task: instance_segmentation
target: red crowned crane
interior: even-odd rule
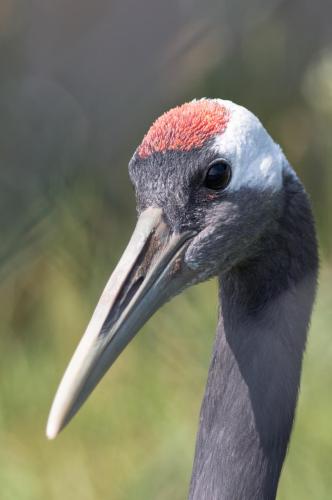
[[[125,251],[107,284],[85,333],[65,373],[52,406],[47,428],[48,438],[54,438],[73,416],[117,357],[151,315],[168,300],[189,286],[216,276],[219,281],[219,320],[201,413],[189,496],[189,500],[271,500],[275,498],[280,474],[291,432],[299,388],[302,360],[315,293],[318,267],[317,248],[313,218],[307,194],[279,146],[275,144],[258,119],[246,109],[229,101],[202,98],[172,109],[154,122],[129,162],[129,174],[136,191],[138,214],[137,226]]]

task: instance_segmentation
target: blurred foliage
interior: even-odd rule
[[[0,222],[1,226],[0,271],[1,338],[0,342],[0,499],[4,500],[54,499],[175,500],[185,498],[189,482],[200,403],[207,373],[217,314],[216,283],[210,282],[190,290],[160,310],[122,355],[75,421],[55,442],[46,442],[44,431],[48,410],[61,374],[88,321],[99,293],[129,236],[135,220],[135,209],[125,165],[151,120],[169,106],[202,95],[225,97],[246,105],[258,115],[294,165],[311,196],[316,216],[322,259],[320,286],[306,356],[296,423],[279,490],[278,499],[331,499],[332,483],[332,403],[330,393],[332,378],[332,345],[330,341],[332,301],[331,231],[332,191],[332,83],[331,4],[326,0],[313,3],[300,1],[206,2],[184,1],[157,2],[111,1],[39,1],[1,0],[0,9]]]
[[[217,315],[216,283],[212,281],[189,290],[159,311],[122,355],[80,414],[56,441],[48,443],[44,436],[45,421],[54,391],[63,370],[91,314],[101,284],[115,263],[116,257],[127,236],[122,230],[126,220],[118,213],[107,222],[105,218],[106,208],[98,197],[82,186],[77,195],[63,200],[52,217],[53,233],[39,248],[38,257],[21,271],[18,277],[7,279],[1,288],[2,319],[0,385],[0,474],[1,498],[5,500],[59,498],[135,500],[151,498],[179,500],[185,498],[191,468],[200,402],[206,378]],[[310,339],[305,359],[304,371],[296,424],[280,487],[279,499],[329,499],[331,490],[330,460],[332,445],[330,388],[332,383],[330,329],[332,318],[331,268],[325,265],[321,277],[320,290],[312,323]]]

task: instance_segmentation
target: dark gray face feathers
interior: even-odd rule
[[[241,186],[237,188],[230,183],[225,189],[213,190],[206,187],[204,181],[210,165],[221,156],[209,144],[200,150],[188,152],[171,151],[164,153],[157,153],[143,160],[134,157],[129,166],[130,176],[134,184],[137,197],[137,204],[139,213],[149,207],[158,207],[162,209],[166,221],[173,231],[193,230],[198,234],[192,241],[186,253],[185,260],[188,266],[197,271],[198,280],[206,279],[254,255],[257,241],[268,227],[274,224],[281,212],[283,203],[283,192],[268,186]],[[235,168],[230,161],[229,164],[231,169]]]

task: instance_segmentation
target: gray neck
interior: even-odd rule
[[[275,500],[280,473],[285,456],[294,418],[301,372],[302,359],[316,286],[317,260],[315,239],[310,209],[304,194],[300,189],[298,204],[303,203],[301,217],[308,215],[308,228],[293,226],[295,215],[287,206],[278,230],[278,243],[271,234],[264,243],[265,247],[255,259],[245,265],[220,276],[220,312],[216,339],[205,394],[202,405],[193,471],[189,496],[189,500]]]

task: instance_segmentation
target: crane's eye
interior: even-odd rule
[[[220,159],[221,160],[216,160],[212,163],[210,165],[204,180],[204,186],[209,189],[216,190],[221,190],[225,189],[228,185],[230,181],[231,177],[231,168],[228,162],[224,160]]]

